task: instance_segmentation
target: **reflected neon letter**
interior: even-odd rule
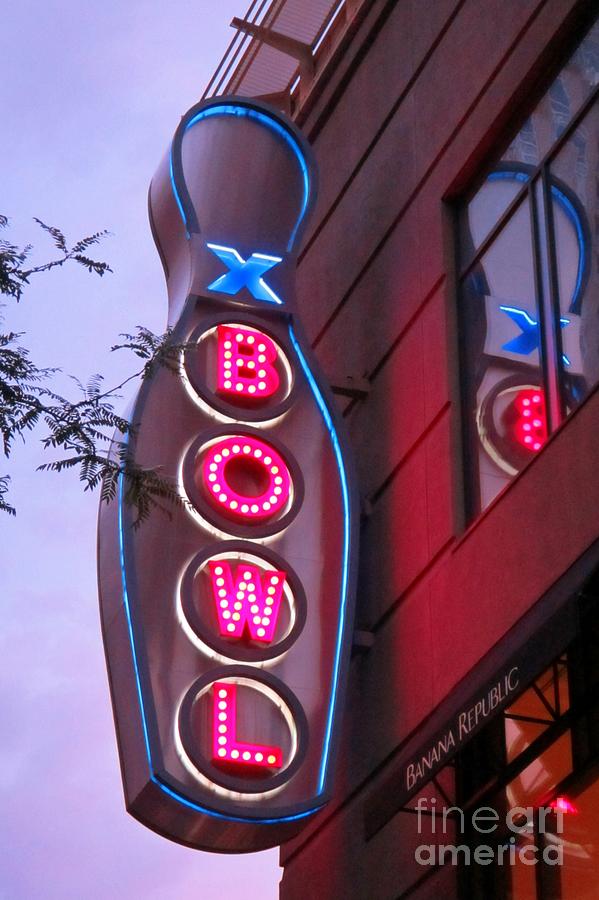
[[[278,351],[274,342],[260,331],[243,329],[233,325],[219,325],[217,329],[218,343],[218,393],[258,399],[264,399],[273,395],[279,389],[280,379],[274,365],[278,357]]]
[[[236,701],[237,685],[227,682],[215,682],[213,686],[213,755],[214,761],[238,764],[242,766],[248,766],[264,768],[282,768],[282,753],[280,748],[276,747],[238,741],[236,735]]]
[[[252,640],[268,643],[273,641],[286,575],[283,571],[262,571],[256,566],[240,561],[237,568],[235,580],[229,562],[213,560],[209,562],[213,593],[215,600],[221,636],[241,638],[246,627]]]
[[[525,388],[517,393],[514,402],[514,407],[518,414],[518,418],[513,427],[513,434],[517,441],[528,450],[535,452],[541,449],[547,441],[548,436],[545,404],[543,391],[538,388]]]

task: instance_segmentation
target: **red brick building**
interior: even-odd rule
[[[300,256],[297,286],[303,321],[345,414],[359,469],[363,514],[356,639],[334,801],[282,852],[282,899],[329,898],[577,898],[598,896],[599,726],[598,599],[599,531],[599,395],[599,29],[596,4],[579,0],[354,0],[341,3],[288,1],[250,9],[209,92],[266,96],[290,112],[314,148],[320,171],[319,199]],[[500,822],[485,832],[472,825],[472,812],[484,806],[496,811]],[[534,810],[517,831],[505,826],[505,814],[517,806]],[[507,861],[510,845],[518,852],[538,847],[537,865]],[[564,818],[543,828],[536,811],[551,804]],[[429,848],[440,843],[460,845],[459,864]],[[552,843],[564,853],[559,867],[543,860],[540,850]],[[493,859],[466,862],[480,844],[490,845]],[[430,810],[455,807],[443,827]]]

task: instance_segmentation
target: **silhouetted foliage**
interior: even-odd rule
[[[61,369],[37,367],[22,342],[23,334],[9,331],[0,332],[0,432],[4,457],[9,457],[17,439],[24,440],[37,425],[43,428],[41,440],[44,449],[61,453],[60,457],[41,465],[38,469],[58,472],[75,468],[86,491],[100,488],[101,501],[107,502],[114,498],[122,480],[125,501],[136,509],[136,525],[145,520],[155,507],[168,513],[168,505],[184,503],[175,485],[156,469],[143,469],[132,461],[127,445],[134,432],[132,426],[115,411],[114,403],[123,387],[135,378],[148,378],[160,365],[178,373],[180,356],[184,346],[173,343],[171,331],[158,335],[139,325],[134,335],[122,334],[123,341],[110,349],[129,349],[144,362],[142,367],[116,386],[105,389],[102,375],[95,375],[84,385],[72,377],[78,396],[76,400],[52,390],[53,378]],[[19,247],[5,240],[0,240],[0,294],[19,303],[32,276],[73,262],[100,276],[112,271],[107,263],[93,259],[88,251],[108,234],[104,231],[95,233],[69,246],[63,232],[36,219],[37,224],[51,237],[60,256],[43,264],[27,267],[33,246]],[[15,515],[16,511],[7,498],[11,475],[0,475],[0,511]],[[8,226],[7,216],[0,216],[0,229]],[[5,320],[0,314],[0,328]]]

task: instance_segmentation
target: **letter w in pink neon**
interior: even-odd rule
[[[286,575],[284,571],[262,571],[256,566],[240,561],[237,567],[234,580],[230,562],[215,560],[208,562],[221,636],[242,637],[246,628],[253,640],[265,643],[271,642],[274,636]]]

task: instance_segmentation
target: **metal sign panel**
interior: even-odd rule
[[[160,366],[142,386],[131,415],[137,430],[128,450],[135,462],[176,480],[188,505],[174,510],[171,521],[157,513],[136,530],[123,482],[116,501],[100,509],[99,574],[102,622],[127,808],[133,815],[158,832],[193,847],[228,852],[254,851],[278,844],[295,835],[329,799],[346,670],[350,653],[357,536],[357,497],[341,421],[298,322],[293,283],[298,242],[315,196],[315,168],[309,148],[295,126],[265,105],[245,99],[229,98],[202,102],[183,117],[169,151],[151,185],[149,203],[152,228],[166,273],[173,342],[188,343],[178,374]]]

